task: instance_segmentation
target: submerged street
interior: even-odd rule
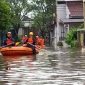
[[[10,56],[12,57],[6,56],[6,57],[1,56],[0,63],[0,85],[84,85],[85,83],[85,54],[80,52],[79,50],[73,51],[75,50],[65,49],[58,49],[57,51],[49,50],[43,50],[38,54],[35,56],[36,55],[22,56]]]

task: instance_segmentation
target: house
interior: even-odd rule
[[[28,34],[31,29],[32,19],[27,16],[24,16],[23,20],[22,18],[22,24],[20,29],[19,27],[18,36],[20,36],[20,37],[26,34],[28,35]]]
[[[57,3],[56,7],[57,5],[56,9],[57,8],[56,10],[57,18],[56,22],[57,20],[57,26],[56,31],[57,29],[56,37],[57,35],[57,41],[64,40],[66,36],[66,35],[69,30],[70,29],[74,26],[79,26],[84,22],[83,15],[83,0],[58,0],[56,1]]]

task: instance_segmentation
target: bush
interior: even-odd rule
[[[66,37],[65,42],[72,47],[76,47],[77,44],[78,46],[77,37],[77,29],[75,27],[73,28],[68,32]]]
[[[71,42],[71,47],[78,47],[79,45],[77,40]]]

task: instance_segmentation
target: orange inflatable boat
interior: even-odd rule
[[[28,55],[33,54],[33,52],[31,48],[20,46],[16,47],[7,47],[3,48],[0,50],[3,56],[8,56],[21,55]],[[36,54],[37,53],[40,51],[36,50]]]

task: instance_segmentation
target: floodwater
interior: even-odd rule
[[[63,49],[63,48],[55,51],[51,50],[47,49],[49,50],[44,49],[46,50],[39,51],[41,52],[35,56],[36,55],[22,56],[1,56],[0,59],[0,85],[85,85],[85,54],[80,51],[76,49],[77,50]]]

